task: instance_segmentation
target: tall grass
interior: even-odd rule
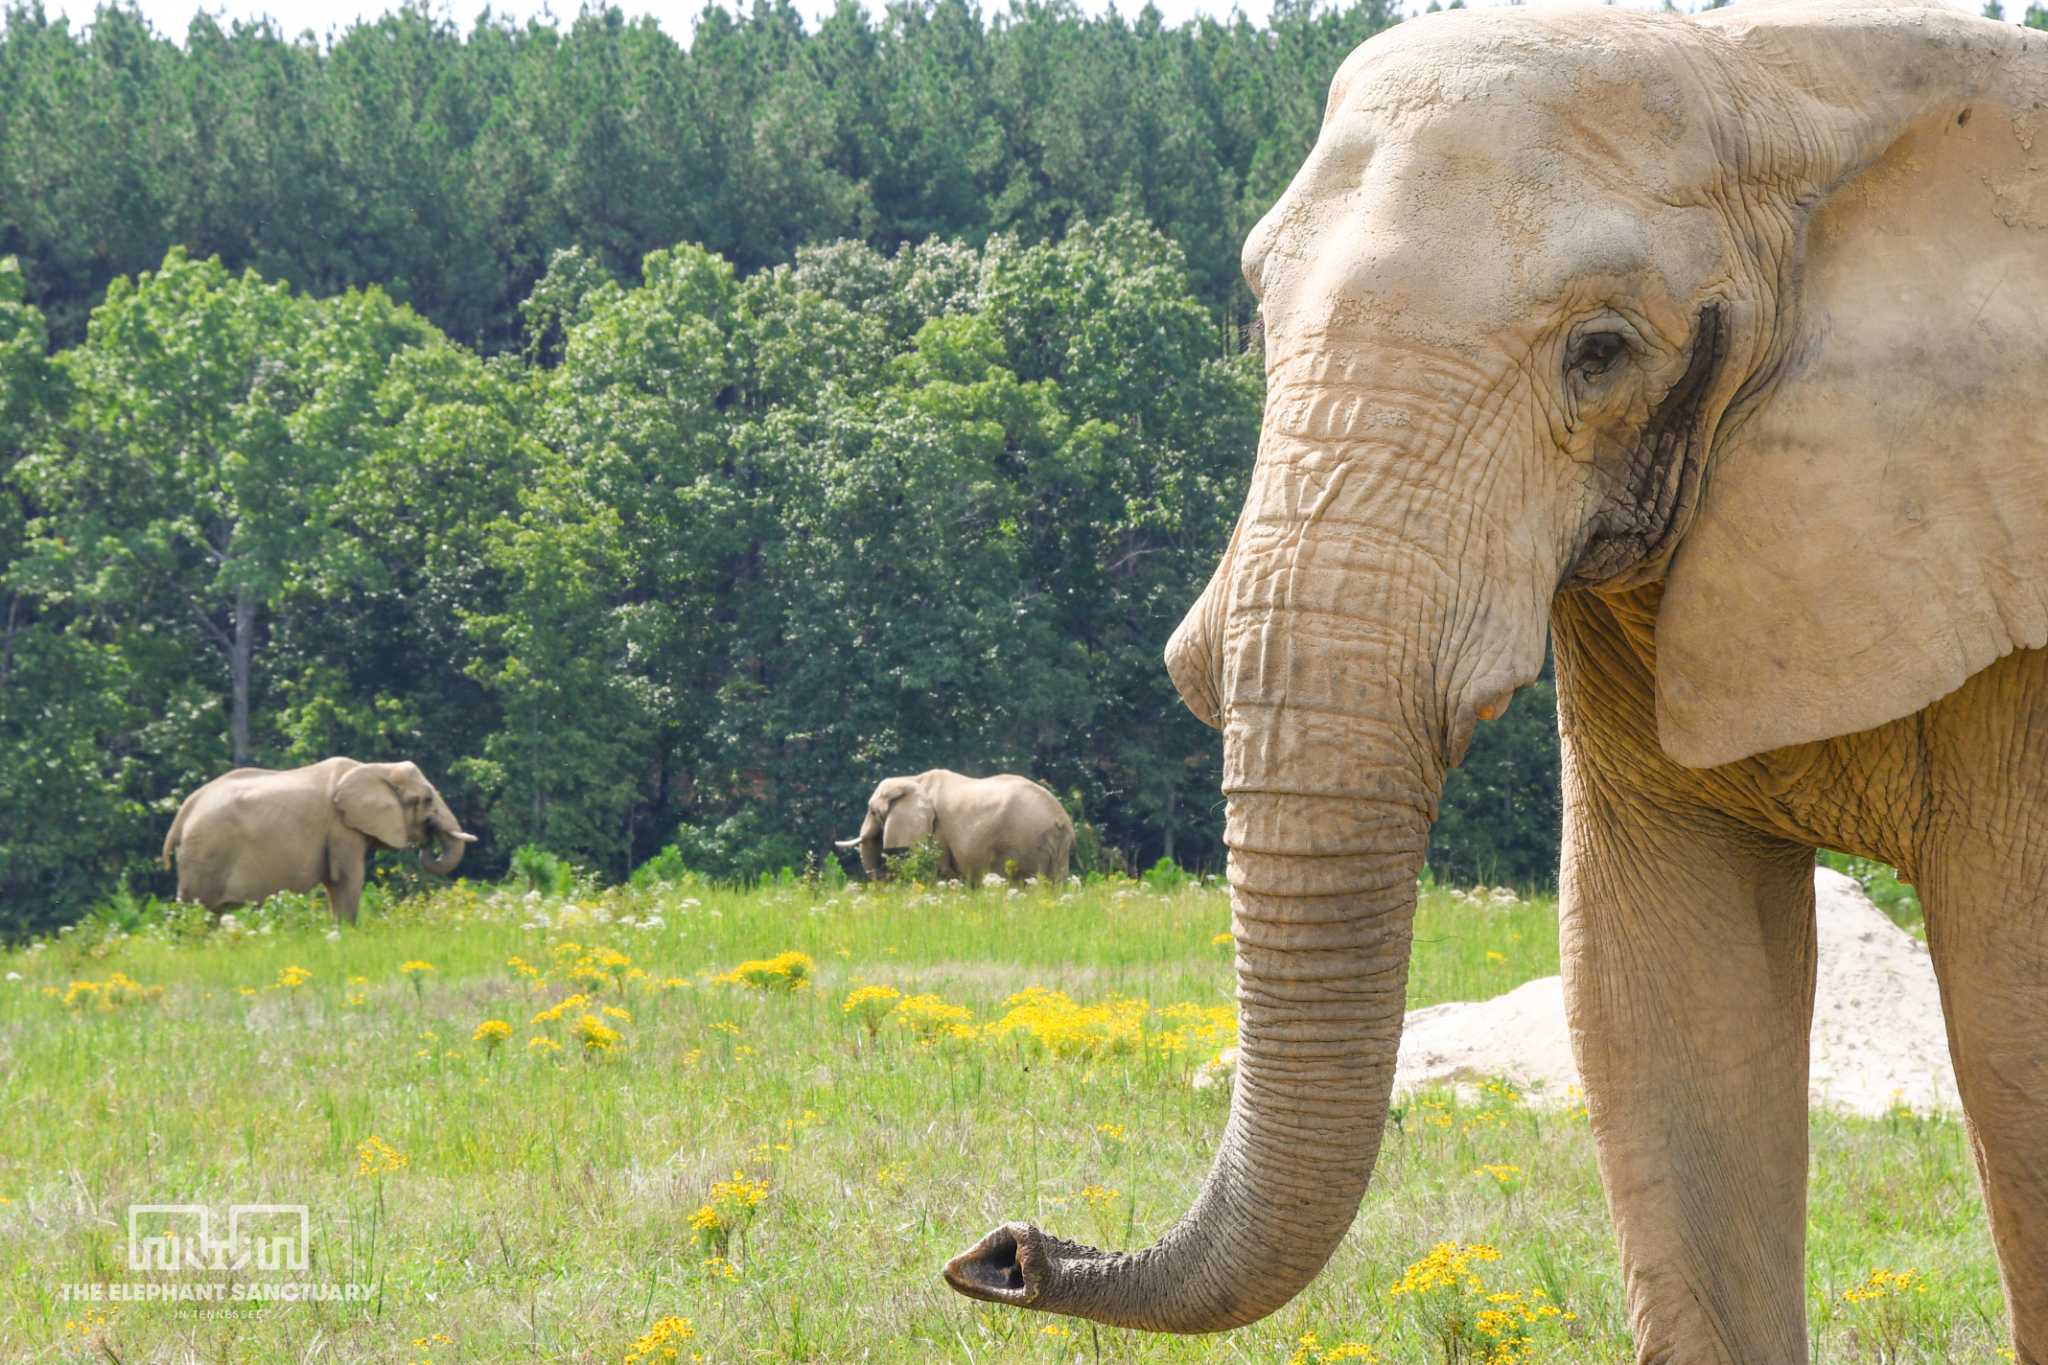
[[[1624,1305],[1586,1126],[1577,1111],[1532,1109],[1502,1090],[1419,1095],[1400,1105],[1359,1223],[1316,1285],[1269,1321],[1215,1338],[1188,1340],[1102,1330],[969,1302],[942,1287],[937,1267],[999,1220],[1030,1216],[1065,1234],[1126,1246],[1151,1239],[1186,1206],[1205,1172],[1227,1108],[1227,1087],[1189,1084],[1222,1040],[1198,1022],[1231,1002],[1228,898],[1212,885],[962,892],[771,887],[746,893],[672,884],[555,896],[461,883],[334,932],[311,898],[284,898],[228,927],[145,911],[0,957],[0,1359],[618,1360],[660,1319],[685,1316],[704,1360],[1304,1360],[1359,1342],[1391,1362],[1439,1359],[1444,1323],[1420,1295],[1388,1292],[1440,1242],[1494,1246],[1487,1286],[1563,1307],[1531,1336],[1536,1359],[1627,1359]],[[1822,1360],[1988,1360],[2001,1342],[1995,1273],[1958,1123],[1901,1114],[1879,1123],[1817,1116],[1809,1296]],[[128,1204],[304,1202],[313,1221],[313,1279],[370,1283],[371,1301],[211,1312],[188,1305],[121,1305],[102,1319],[55,1298],[61,1284],[124,1280]],[[1431,889],[1417,911],[1411,1005],[1490,996],[1557,969],[1552,905]],[[968,1028],[842,1007],[862,984],[965,1007]],[[1904,1299],[1843,1300],[1877,1269],[1913,1268],[1929,1288]],[[760,987],[719,980],[743,961],[802,953],[801,987],[763,967]],[[118,974],[155,993],[109,1005],[71,985]],[[1066,997],[1007,1029],[993,1028],[1031,986]],[[585,1049],[576,1028],[585,1013],[620,1036],[608,1049]],[[398,1168],[359,1174],[372,1136],[403,1158]],[[752,1207],[717,1189],[738,1174],[767,1188]],[[511,1026],[502,1044],[473,1036],[489,1018]],[[691,1230],[704,1207],[724,1211],[717,1230]],[[534,1023],[573,991],[586,1002]]]

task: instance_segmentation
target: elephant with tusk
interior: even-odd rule
[[[1622,1265],[1637,1360],[1665,1365],[1778,1365],[1806,1360],[1807,1047],[1815,976],[1814,848],[1831,847],[1894,864],[1919,889],[2019,1361],[2048,1362],[2048,530],[2048,327],[2048,35],[1948,9],[1870,0],[1756,0],[1692,17],[1613,10],[1473,10],[1414,18],[1360,46],[1335,75],[1316,146],[1242,252],[1264,325],[1268,389],[1260,448],[1239,522],[1215,575],[1167,647],[1167,668],[1190,708],[1222,731],[1241,1041],[1239,1075],[1219,1152],[1193,1207],[1147,1249],[1114,1253],[1005,1223],[945,1267],[952,1287],[976,1298],[1166,1332],[1214,1332],[1271,1314],[1315,1278],[1354,1221],[1377,1158],[1401,1029],[1417,878],[1446,770],[1555,649],[1565,804],[1560,910],[1566,1005]]]
[[[975,779],[941,768],[916,775],[886,778],[873,790],[859,836],[835,842],[838,848],[858,848],[864,869],[872,879],[886,875],[885,855],[910,849],[928,836],[937,839],[940,877],[978,886],[987,874],[1062,880],[1068,875],[1074,836],[1072,823],[1057,797],[1040,784],[1010,773]]]
[[[436,875],[452,875],[475,836],[465,832],[436,789],[411,762],[363,764],[344,756],[292,770],[238,768],[200,787],[184,800],[163,842],[163,863],[178,868],[178,898],[213,910],[260,901],[273,893],[325,887],[335,920],[354,924],[364,883],[366,854],[374,847],[418,847],[420,867]]]

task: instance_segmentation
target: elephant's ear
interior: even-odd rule
[[[895,850],[913,847],[931,833],[935,823],[933,806],[920,790],[908,790],[891,805],[884,826],[882,844],[885,849]]]
[[[1790,189],[1791,224],[1804,238],[1780,284],[1778,343],[1709,459],[1699,515],[1671,564],[1657,626],[1657,704],[1661,745],[1675,761],[1702,767],[1877,726],[1926,707],[2008,652],[2048,644],[2048,405],[2035,400],[2048,355],[2048,35],[1945,11],[1762,4],[1718,11],[1707,22],[1756,62],[1754,90],[1769,90],[1789,120],[1762,172]]]
[[[349,826],[389,847],[404,848],[410,841],[397,792],[375,766],[361,765],[349,771],[335,785],[332,800],[343,821]]]

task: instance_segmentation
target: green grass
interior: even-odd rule
[[[1064,895],[655,888],[551,900],[465,882],[332,935],[313,901],[286,898],[230,934],[187,912],[124,936],[95,925],[1,959],[0,1054],[0,1359],[618,1360],[656,1318],[688,1316],[704,1360],[1287,1361],[1311,1331],[1323,1346],[1368,1341],[1390,1362],[1436,1360],[1428,1295],[1388,1295],[1407,1267],[1444,1240],[1495,1245],[1501,1259],[1478,1266],[1490,1289],[1543,1292],[1575,1315],[1534,1329],[1535,1360],[1627,1359],[1624,1304],[1585,1121],[1570,1111],[1539,1111],[1500,1094],[1424,1096],[1401,1106],[1357,1226],[1314,1287],[1265,1323],[1195,1341],[1111,1331],[968,1302],[942,1287],[938,1266],[1000,1220],[1029,1216],[1062,1233],[1125,1246],[1149,1240],[1184,1209],[1206,1170],[1228,1106],[1224,1088],[1194,1089],[1187,1078],[1214,1048],[1159,1008],[1230,1003],[1227,897],[1212,888],[1094,887]],[[1992,1359],[2003,1340],[1994,1266],[1958,1123],[1904,1115],[1876,1122],[1816,1116],[1809,1288],[1817,1361]],[[312,1213],[314,1279],[374,1285],[367,1304],[289,1304],[242,1312],[124,1303],[101,1322],[55,1296],[62,1283],[126,1281],[126,1206],[136,1202],[305,1203]],[[857,982],[939,994],[989,1025],[1012,994],[1037,984],[1089,1005],[1117,994],[1151,1002],[1144,1048],[1058,1057],[1016,1037],[920,1042],[893,1021],[873,1037],[840,1004]],[[1411,1004],[1490,996],[1557,968],[1554,908],[1430,891],[1418,911]],[[651,975],[592,994],[629,1012],[618,1049],[586,1061],[564,1020],[528,1023],[568,988],[563,942],[611,948]],[[736,1169],[769,1188],[720,1270],[688,1222]],[[787,949],[814,958],[815,976],[794,994],[715,982],[713,975]],[[104,981],[116,970],[162,994],[110,1009],[62,1002],[72,980]],[[1918,1268],[1928,1291],[1851,1305],[1841,1296],[1876,1268]],[[388,1175],[357,1175],[360,1145],[374,1134],[406,1159]],[[509,1021],[513,1035],[494,1056],[470,1035],[488,1017]],[[516,954],[548,976],[545,990],[505,965]],[[570,1044],[561,1054],[528,1051],[535,1034]],[[1504,1182],[1474,1171],[1487,1163],[1518,1167]],[[294,965],[312,973],[301,987],[275,984]]]

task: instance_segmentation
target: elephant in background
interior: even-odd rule
[[[436,875],[451,875],[476,836],[466,833],[434,787],[411,762],[363,764],[344,756],[291,770],[238,768],[202,786],[184,800],[166,836],[162,852],[164,866],[178,868],[178,898],[214,909],[259,902],[273,893],[324,887],[335,919],[354,924],[364,883],[366,854],[374,847],[420,847],[419,866]]]
[[[909,849],[928,836],[935,836],[940,853],[939,876],[978,886],[989,873],[1063,881],[1068,875],[1074,835],[1071,821],[1058,799],[1045,786],[1011,773],[976,779],[941,768],[913,776],[889,777],[878,784],[870,798],[859,836],[836,843],[839,848],[858,848],[863,867],[871,878],[884,875],[884,855]]]
[[[1786,1365],[1807,1360],[1808,1041],[1815,981],[1814,849],[1821,845],[1892,864],[1918,889],[2019,1362],[2048,1362],[2048,412],[2037,396],[2048,353],[2048,35],[1932,5],[1759,0],[1694,16],[1502,8],[1423,15],[1367,41],[1337,72],[1314,149],[1242,252],[1264,326],[1267,391],[1261,442],[1241,517],[1211,581],[1166,648],[1169,673],[1192,711],[1221,730],[1242,1047],[1229,1120],[1212,1170],[1188,1212],[1147,1249],[1112,1253],[1005,1223],[945,1269],[969,1296],[1156,1331],[1219,1331],[1274,1313],[1317,1275],[1359,1214],[1389,1112],[1420,868],[1447,769],[1555,650],[1564,800],[1559,916],[1567,1009],[1642,1365]]]

